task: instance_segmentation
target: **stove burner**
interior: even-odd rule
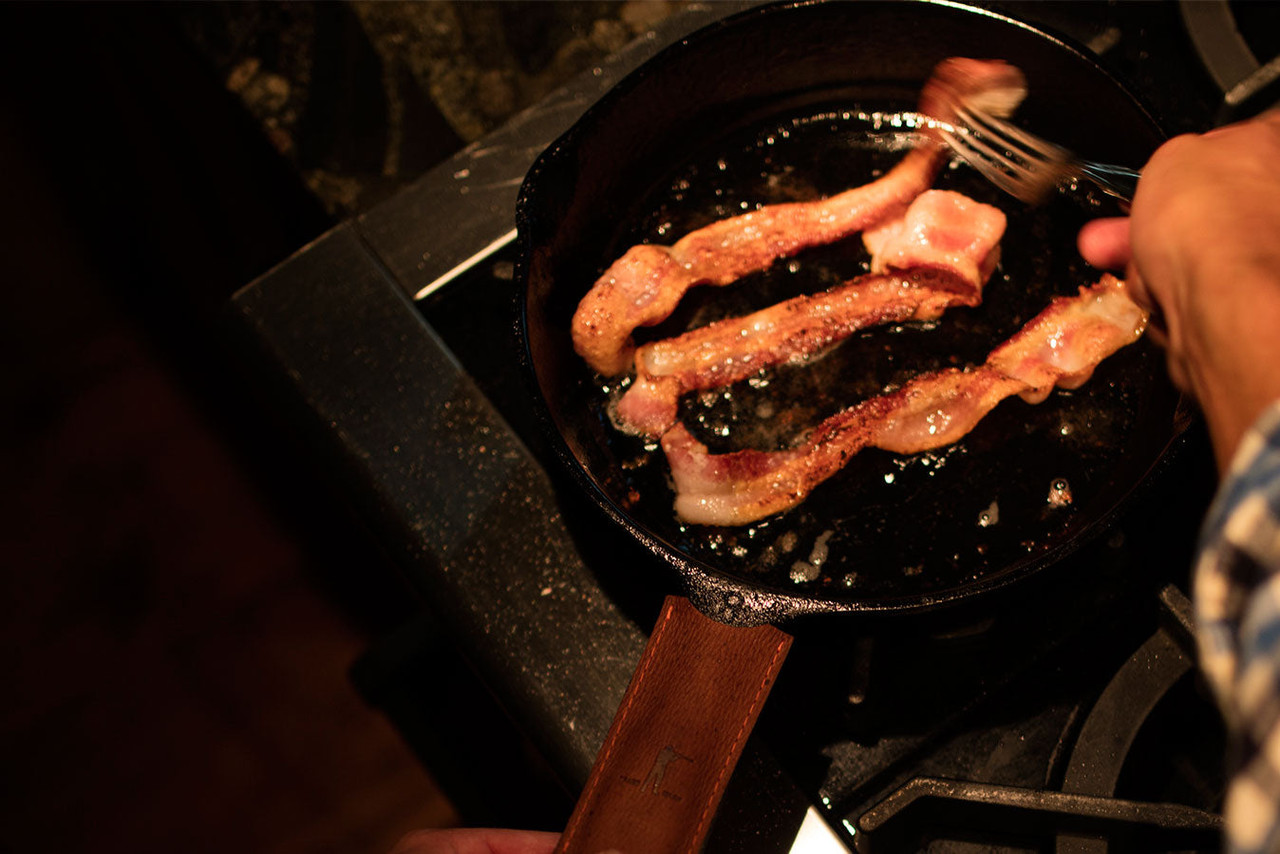
[[[1273,4],[1230,3],[1225,0],[1180,0],[1179,10],[1197,55],[1224,96],[1217,117],[1217,123],[1223,124],[1258,114],[1280,100],[1280,45],[1275,42],[1275,34],[1280,31],[1280,14]]]
[[[854,842],[858,852],[920,850],[908,847],[924,829],[938,839],[954,839],[958,833],[989,839],[996,827],[1000,841],[1031,842],[1035,851],[1048,850],[1046,840],[1055,839],[1055,854],[1100,854],[1128,850],[1130,845],[1174,845],[1179,850],[1214,851],[1221,833],[1221,815],[1206,808],[1168,801],[1138,800],[1116,795],[1134,752],[1134,745],[1161,703],[1171,701],[1186,705],[1187,698],[1177,691],[1193,675],[1194,649],[1189,601],[1175,585],[1167,585],[1160,591],[1161,621],[1158,628],[1117,671],[1094,705],[1076,734],[1061,791],[916,775],[856,819]],[[1181,732],[1181,742],[1202,743],[1203,731]],[[1167,754],[1180,743],[1162,732],[1159,745]],[[1219,776],[1214,801],[1220,801],[1222,781]],[[1069,722],[1063,741],[1071,738]]]
[[[1160,838],[1184,848],[1195,836],[1197,845],[1213,843],[1221,832],[1220,816],[1177,804],[1142,802],[1107,797],[924,777],[917,777],[859,818],[855,848],[860,854],[883,851],[916,850],[904,847],[904,839],[896,838],[886,844],[886,823],[900,818],[909,808],[925,809],[925,801],[937,801],[929,805],[935,825],[949,811],[950,818],[941,820],[949,827],[967,826],[981,833],[999,827],[1002,834],[1029,835],[1051,831],[1058,831],[1057,853],[1109,852],[1106,840],[1077,834],[1096,832],[1110,836],[1122,831],[1147,833],[1153,842]]]

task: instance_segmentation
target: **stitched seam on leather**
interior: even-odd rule
[[[778,643],[765,675],[757,687],[755,695],[742,720],[716,779],[712,792],[715,793],[720,791],[739,751],[739,747],[749,733],[751,723],[768,695],[779,660],[789,648],[790,637],[783,637]],[[718,799],[714,797],[705,805],[701,814],[693,837],[694,845],[687,849],[688,854],[694,854],[697,849],[697,841],[701,839],[709,822]]]
[[[606,739],[604,750],[599,758],[597,767],[601,770],[600,774],[592,776],[587,789],[582,796],[581,803],[585,806],[590,804],[604,776],[604,770],[618,740],[612,737],[614,731],[620,731],[638,692],[628,691],[617,715],[615,725]],[[640,666],[632,680],[632,685],[639,685],[652,663],[658,656],[648,654],[650,648],[655,647],[658,639],[664,631],[675,607],[664,607],[652,634],[650,645],[646,650]],[[567,850],[582,826],[582,822],[575,822],[556,850]]]

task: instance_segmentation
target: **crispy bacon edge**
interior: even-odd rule
[[[661,440],[676,488],[675,514],[688,523],[723,526],[746,524],[792,508],[863,448],[876,447],[904,455],[945,446],[959,440],[1002,400],[1017,393],[1033,404],[1044,400],[1055,386],[1074,388],[1084,383],[1103,359],[1139,338],[1146,327],[1147,314],[1129,298],[1123,282],[1107,274],[1096,285],[1080,289],[1078,296],[1058,298],[1004,343],[992,351],[982,365],[966,369],[949,369],[920,375],[896,391],[873,397],[826,419],[796,448],[779,451],[744,450],[713,455],[681,424],[670,429]]]
[[[688,288],[698,285],[724,285],[807,247],[827,243],[862,230],[900,212],[904,206],[930,186],[947,155],[937,136],[926,131],[924,141],[880,179],[822,200],[772,205],[695,230],[669,247],[645,244],[632,247],[604,272],[580,302],[570,325],[575,349],[594,370],[609,377],[629,370],[635,348],[631,336],[636,327],[656,324],[669,317]],[[971,99],[985,92],[1025,92],[1025,82],[1019,69],[1001,61],[952,58],[939,63],[921,91],[919,111],[946,121],[957,99]]]
[[[725,385],[747,378],[762,369],[786,362],[800,362],[861,329],[878,324],[936,319],[948,308],[959,305],[974,306],[980,302],[980,293],[940,271],[915,271],[905,275],[869,274],[822,293],[796,297],[745,317],[729,319],[659,343],[688,349],[687,368],[669,373],[653,373],[644,366],[649,356],[643,347],[637,354],[637,377],[612,410],[612,424],[623,432],[655,439],[677,422],[680,397],[687,392]]]

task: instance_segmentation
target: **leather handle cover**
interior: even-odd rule
[[[684,598],[668,597],[557,850],[566,854],[598,854],[607,850],[632,854],[692,854],[700,849],[722,794],[790,646],[791,636],[771,626],[731,627],[705,617]]]

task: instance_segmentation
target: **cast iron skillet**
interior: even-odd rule
[[[1027,25],[977,9],[941,2],[859,3],[769,5],[714,24],[670,48],[628,77],[539,158],[525,180],[517,210],[520,253],[516,277],[526,285],[520,327],[545,422],[568,469],[608,516],[676,570],[683,592],[703,614],[737,627],[777,623],[815,612],[906,613],[970,601],[1052,565],[1100,531],[1159,464],[1187,424],[1155,348],[1143,341],[1107,360],[1085,387],[1035,406],[1006,400],[958,446],[908,458],[866,451],[791,512],[740,529],[683,526],[674,518],[662,454],[611,429],[606,409],[618,383],[593,376],[570,346],[569,319],[580,298],[609,263],[637,242],[671,243],[693,228],[752,206],[837,192],[896,162],[907,140],[889,117],[914,107],[921,85],[937,62],[952,55],[1004,59],[1025,71],[1031,93],[1016,117],[1028,127],[1089,157],[1139,167],[1163,137],[1153,118],[1125,88],[1079,49]],[[937,325],[883,328],[858,335],[810,367],[772,371],[720,394],[696,395],[682,405],[683,420],[712,447],[778,446],[838,408],[925,369],[982,361],[987,352],[1050,301],[1098,278],[1075,254],[1075,235],[1083,221],[1107,211],[1063,198],[1032,210],[997,192],[966,169],[950,169],[936,182],[1005,209],[1009,219],[1001,264],[978,309],[951,310]],[[839,282],[863,271],[866,258],[857,237],[795,257],[728,287],[693,289],[673,318],[645,335],[662,336]]]

